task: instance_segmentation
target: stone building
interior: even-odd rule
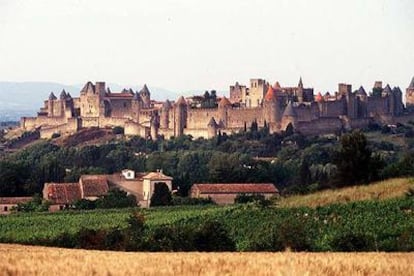
[[[98,127],[102,128],[120,126],[124,128],[126,135],[137,135],[147,138],[156,139],[161,136],[167,139],[183,135],[190,135],[194,137],[212,138],[220,132],[232,133],[241,131],[255,121],[259,127],[268,126],[271,132],[284,131],[290,125],[296,130],[306,135],[332,133],[345,129],[366,127],[370,122],[390,124],[414,119],[414,77],[406,91],[407,109],[402,102],[402,92],[399,87],[383,86],[381,81],[375,82],[371,92],[367,93],[363,86],[353,92],[351,84],[340,83],[336,92],[314,95],[314,89],[305,87],[301,77],[296,87],[282,86],[276,81],[272,86],[265,79],[250,79],[250,87],[237,83],[230,87],[230,98],[224,97],[218,99],[216,108],[204,108],[188,103],[183,96],[174,102],[166,101],[162,103],[151,100],[149,88],[145,85],[139,92],[125,89],[118,93],[111,92],[104,82],[88,83],[83,87],[78,98],[73,97],[65,91],[61,92],[58,99],[52,92],[38,113],[37,117],[21,119],[21,127],[25,130],[39,129],[42,138],[50,138],[54,133],[70,134],[87,127]]]
[[[121,173],[117,173],[109,175],[82,175],[77,183],[45,183],[43,190],[43,198],[51,203],[49,210],[54,211],[62,210],[71,206],[77,201],[81,199],[85,199],[93,201],[107,194],[111,188],[115,187],[135,196],[137,201],[141,207],[149,207],[156,183],[164,183],[172,192],[172,182],[173,178],[166,175],[161,171],[146,173],[137,173],[132,170],[124,169]]]
[[[192,185],[190,192],[190,198],[210,198],[217,204],[222,205],[229,204],[233,204],[236,197],[241,194],[251,195],[254,194],[262,194],[267,199],[278,194],[279,193],[276,187],[271,183],[217,183],[213,184],[196,184]]]
[[[13,208],[17,207],[18,204],[21,204],[26,203],[32,200],[32,197],[0,197],[0,215],[6,215],[11,213],[13,209]]]

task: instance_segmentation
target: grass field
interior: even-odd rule
[[[346,203],[355,201],[374,200],[384,200],[403,196],[410,188],[414,189],[414,183],[412,179],[408,178],[395,178],[366,185],[356,186],[339,189],[334,189],[322,191],[306,195],[300,195],[283,198],[278,202],[280,207],[303,207],[301,206],[312,207],[323,206],[336,203]]]
[[[155,275],[414,275],[414,253],[293,253],[289,252],[275,253],[133,253],[67,249],[0,244],[0,270],[2,275]]]

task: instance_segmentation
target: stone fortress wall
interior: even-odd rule
[[[256,121],[259,127],[268,126],[271,132],[284,131],[290,125],[296,130],[304,134],[312,135],[336,132],[343,129],[362,128],[373,122],[392,124],[414,120],[414,77],[406,91],[406,108],[402,101],[402,90],[398,87],[391,88],[388,84],[384,88],[381,82],[375,82],[372,92],[368,94],[362,86],[357,91],[352,91],[352,85],[339,83],[337,92],[314,95],[313,88],[305,88],[301,79],[296,87],[282,87],[277,81],[273,86],[263,79],[250,79],[250,87],[237,83],[230,86],[230,98],[223,97],[217,101],[217,108],[198,108],[188,104],[191,99],[181,97],[175,102],[158,102],[151,100],[149,88],[145,85],[138,93],[130,89],[115,93],[105,86],[105,82],[86,83],[80,92],[80,97],[74,98],[63,90],[57,98],[52,92],[35,118],[23,117],[20,126],[25,130],[39,129],[42,138],[50,138],[54,133],[63,134],[72,134],[82,128],[96,127],[107,128],[118,126],[124,127],[127,136],[138,135],[146,138],[157,139],[160,135],[167,139],[183,135],[190,135],[196,138],[200,137],[209,138],[216,136],[220,132],[239,132]]]

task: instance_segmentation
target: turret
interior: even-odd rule
[[[57,99],[53,92],[51,92],[48,99],[48,116],[50,117],[54,116],[54,101]]]
[[[223,96],[218,105],[219,119],[223,124],[225,128],[228,127],[228,109],[231,108],[231,104],[229,100],[224,96]]]
[[[64,89],[61,92],[59,97],[60,101],[60,108],[61,114],[59,115],[64,116],[66,115],[66,103],[67,95]]]
[[[168,129],[169,127],[169,118],[170,114],[171,104],[169,100],[166,100],[163,104],[163,105],[161,109],[160,127],[163,129]]]
[[[406,90],[406,103],[407,109],[411,110],[414,109],[414,77],[413,77],[409,85]]]
[[[218,126],[214,118],[212,116],[208,124],[207,125],[208,137],[209,139],[212,138],[216,137],[217,133]]]
[[[159,116],[157,112],[154,112],[151,117],[150,124],[150,131],[151,139],[155,141],[158,137],[159,123]]]
[[[142,100],[139,94],[137,93],[135,93],[132,99],[131,104],[132,116],[134,121],[139,122],[139,117],[141,109],[142,104]]]
[[[187,104],[183,96],[181,96],[177,101],[174,106],[175,112],[175,122],[174,133],[176,137],[180,136],[184,134],[184,128],[186,127],[187,113]]]
[[[264,114],[264,118],[268,123],[273,124],[275,125],[278,130],[280,127],[280,104],[277,98],[277,90],[271,86],[270,85],[264,99],[264,109],[263,107]]]
[[[285,109],[283,113],[282,120],[282,129],[285,131],[289,124],[290,124],[295,128],[297,125],[297,115],[295,110],[291,101],[289,101],[289,102]]]
[[[142,89],[141,89],[139,93],[142,99],[143,103],[143,107],[146,108],[150,108],[151,106],[150,92],[146,84],[145,83]]]
[[[367,100],[367,94],[363,86],[360,86],[360,87],[356,93],[356,96],[362,101],[366,102]]]
[[[81,90],[80,93],[81,95],[90,94],[95,94],[95,86],[91,83],[93,82],[88,81],[85,85]]]
[[[105,97],[106,91],[106,86],[105,82],[96,82],[95,87],[95,91],[101,98]]]

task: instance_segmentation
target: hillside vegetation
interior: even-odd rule
[[[273,253],[133,253],[67,249],[14,245],[4,245],[0,246],[0,271],[6,275],[73,275],[74,270],[79,275],[221,275],[281,275],[372,275],[414,275],[414,254],[409,253]]]
[[[304,195],[296,195],[283,198],[277,203],[281,207],[314,207],[323,206],[331,204],[354,202],[354,201],[375,200],[384,200],[404,196],[410,189],[414,189],[414,181],[410,178],[396,178],[383,181],[376,182],[369,185],[354,186],[338,189],[331,189]]]

